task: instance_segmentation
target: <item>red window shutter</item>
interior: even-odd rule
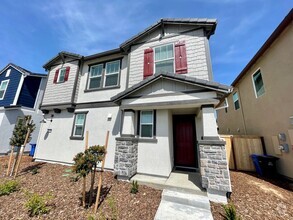
[[[153,49],[151,48],[144,50],[144,71],[143,75],[144,79],[152,75],[153,75],[154,64]]]
[[[64,76],[64,81],[67,81],[69,76],[70,69],[69,65],[67,68],[66,66],[65,78]]]
[[[59,73],[59,69],[57,69],[55,73],[55,74],[54,78],[53,83],[57,83],[57,81]]]
[[[178,42],[180,43],[175,44],[175,63],[176,73],[178,74],[182,74],[187,73],[187,62],[186,51],[186,47],[185,42]]]

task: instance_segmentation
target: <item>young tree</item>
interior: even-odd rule
[[[32,119],[31,120],[31,115],[27,115],[22,119],[18,120],[18,121],[13,131],[13,135],[12,136],[10,139],[10,144],[11,146],[15,146],[19,148],[20,148],[24,143],[29,128],[30,132],[27,142],[29,142],[31,139],[31,135],[32,133],[35,129],[35,125]]]
[[[14,160],[13,166],[11,171],[11,175],[12,175],[14,171],[16,177],[18,169],[20,163],[25,146],[31,139],[31,135],[32,133],[35,129],[35,125],[32,119],[31,115],[27,115],[22,119],[18,120],[18,121],[13,131],[12,137],[10,139],[10,145],[13,146],[17,147],[17,152],[16,156]]]
[[[91,204],[92,200],[92,196],[94,183],[95,175],[97,164],[103,160],[105,153],[105,148],[102,146],[92,146],[84,152],[82,152],[78,153],[74,158],[74,162],[73,171],[79,174],[83,179],[83,182],[82,203],[84,207],[86,203],[85,199],[86,189],[86,182],[85,180],[87,175],[91,172],[91,177],[90,196],[89,205]]]

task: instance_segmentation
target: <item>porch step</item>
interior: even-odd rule
[[[185,205],[192,206],[198,208],[209,210],[210,210],[210,205],[209,200],[207,196],[198,195],[171,190],[164,190],[162,194],[162,200],[180,204]]]
[[[164,190],[162,194],[162,199],[154,219],[157,220],[166,220],[164,219],[177,220],[197,219],[214,220],[210,209],[210,205],[207,196],[203,196],[175,191],[171,190]]]

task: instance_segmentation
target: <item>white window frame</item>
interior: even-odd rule
[[[62,67],[64,68],[60,68],[58,74],[57,83],[60,83],[65,82],[66,68],[67,67]],[[61,71],[62,71],[65,70],[64,75],[63,81],[60,81]]]
[[[4,91],[3,95],[4,96],[0,97],[0,100],[3,100],[5,96],[9,83],[10,80],[3,80],[2,82],[1,80],[0,89],[2,85],[2,83],[7,82],[6,87],[4,90],[1,91]]]
[[[102,81],[103,79],[104,65],[103,63],[99,63],[101,64],[94,65],[90,67],[89,77],[88,82],[88,87],[87,85],[88,90],[90,90],[99,89],[103,87],[103,83]],[[95,88],[90,88],[90,80],[93,78],[98,78],[100,77],[101,79],[100,86]],[[97,76],[92,77],[91,75],[92,69],[93,68],[98,66],[102,66],[102,72],[100,76],[99,75]]]
[[[232,98],[235,111],[236,110],[240,109],[241,108],[240,104],[239,95],[238,91],[237,91],[233,93],[232,96]],[[240,108],[236,109],[235,103],[237,103],[235,102],[238,101],[239,107]],[[237,94],[237,100],[235,101],[234,100],[234,94]]]
[[[139,125],[140,127],[139,132],[139,136],[142,138],[144,138],[148,139],[146,138],[152,139],[154,136],[154,111],[152,110],[141,110],[140,113],[140,121]],[[152,133],[151,137],[143,137],[142,134],[142,125],[152,125]],[[142,123],[142,113],[145,112],[152,112],[152,123]]]
[[[153,56],[154,62],[154,73],[156,73],[156,62],[168,61],[169,60],[173,59],[173,67],[174,73],[176,72],[175,67],[175,48],[174,43],[166,43],[168,44],[159,45],[153,48],[153,54],[154,58]],[[172,45],[173,49],[173,58],[163,59],[164,60],[156,61],[155,58],[155,49],[160,47],[167,46],[169,45]]]
[[[86,112],[82,112],[78,113],[79,112],[75,113],[74,123],[73,125],[73,129],[72,136],[75,137],[83,137],[84,135],[85,125],[87,113]],[[82,124],[76,124],[77,120],[77,116],[83,114],[84,116],[84,120],[82,126],[82,133],[81,135],[77,135],[75,134],[76,130],[76,126],[80,126]]]
[[[265,86],[263,78],[262,72],[260,68],[258,68],[251,76],[253,85],[254,93],[255,93],[255,97],[258,98],[264,95],[265,93]],[[254,75],[256,75],[259,71],[262,77],[263,85],[264,89],[264,93],[259,96],[257,94],[256,87],[254,79]]]
[[[116,87],[119,85],[120,70],[120,66],[121,66],[120,60],[113,60],[115,61],[106,62],[105,64],[104,77],[103,88],[107,88]],[[107,65],[111,63],[115,63],[113,62],[118,62],[118,68],[119,66],[118,72],[111,73],[107,74]],[[116,74],[118,75],[117,78],[117,83],[116,85],[106,86],[106,80],[107,76],[116,75]]]

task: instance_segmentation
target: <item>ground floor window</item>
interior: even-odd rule
[[[79,113],[76,113],[75,116],[73,128],[72,135],[72,137],[76,137],[83,138],[84,132],[85,123],[86,117],[87,112],[83,112]]]
[[[140,111],[139,118],[139,128],[140,132],[138,132],[139,136],[145,138],[151,138],[155,136],[155,114],[156,112],[152,110],[143,110],[145,111]]]

